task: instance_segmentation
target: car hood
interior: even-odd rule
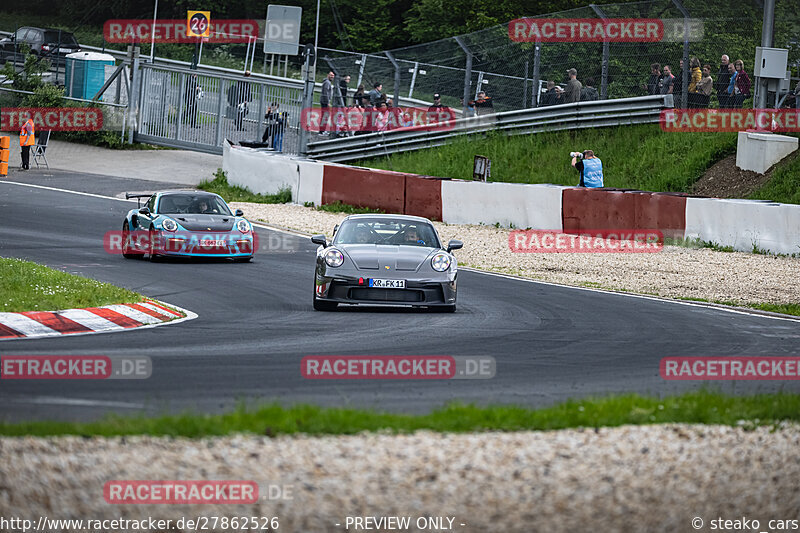
[[[235,216],[229,215],[194,214],[177,214],[173,215],[164,215],[176,221],[185,229],[191,231],[231,231],[235,222]]]
[[[416,271],[433,252],[434,248],[416,246],[361,244],[349,244],[337,246],[349,256],[358,269],[377,270],[379,269],[389,271],[395,270],[400,271]]]

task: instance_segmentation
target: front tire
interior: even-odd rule
[[[149,262],[158,262],[159,258],[155,252],[155,242],[156,236],[155,232],[151,229],[149,233]]]
[[[128,259],[132,259],[141,257],[144,254],[140,252],[135,252],[130,248],[128,244],[130,239],[130,229],[127,220],[123,224],[122,232],[122,236],[123,240],[122,245],[122,254],[124,258]]]

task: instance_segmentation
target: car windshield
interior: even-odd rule
[[[73,34],[68,32],[61,32],[59,36],[59,31],[46,31],[44,35],[45,42],[52,43],[59,43],[59,42],[63,45],[78,45],[78,44]]]
[[[361,218],[344,221],[336,234],[334,241],[337,244],[369,244],[392,245],[403,245],[440,248],[439,240],[432,225],[426,222],[404,219],[392,219],[378,218],[374,219]]]
[[[182,194],[170,194],[161,196],[158,207],[158,213],[167,214],[209,214],[232,215],[227,205],[220,197],[208,195]]]

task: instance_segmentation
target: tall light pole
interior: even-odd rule
[[[154,54],[155,32],[155,28],[157,17],[158,0],[155,0],[154,13],[153,17],[153,21],[151,29],[151,42],[150,63],[152,64],[154,60]]]

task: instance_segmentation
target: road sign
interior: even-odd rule
[[[265,29],[264,53],[287,55],[297,55],[299,51],[299,43],[302,8],[294,6],[268,5]]]
[[[210,37],[211,11],[187,11],[187,37]]]

